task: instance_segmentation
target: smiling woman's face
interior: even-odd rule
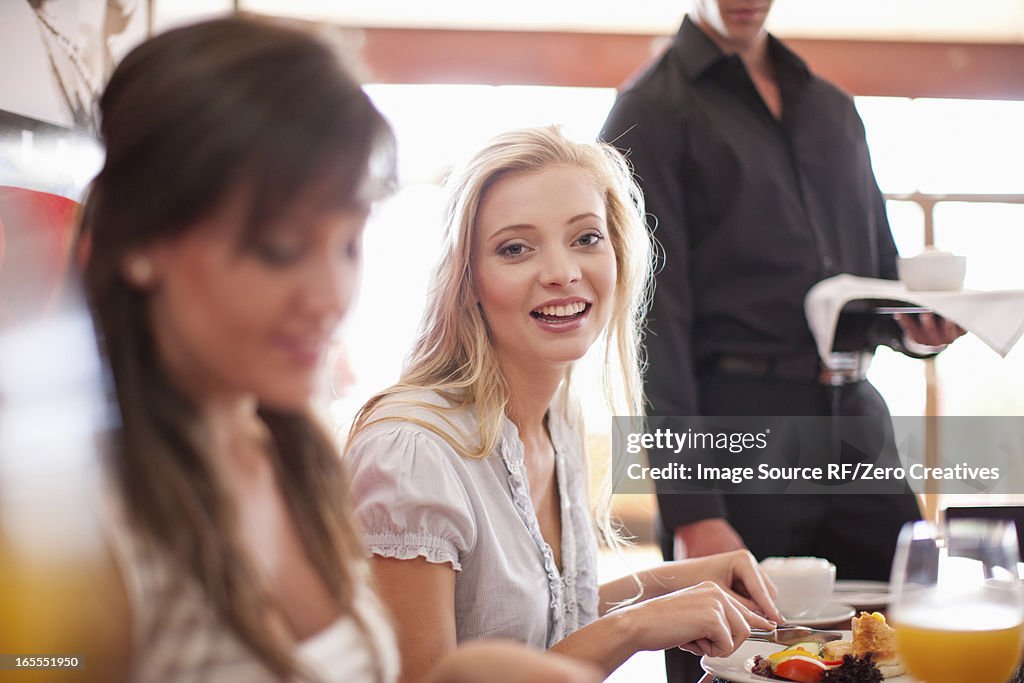
[[[229,202],[179,237],[145,250],[155,268],[149,303],[149,314],[161,361],[173,379],[198,400],[220,397],[254,396],[261,402],[279,409],[304,408],[313,394],[317,370],[324,357],[331,337],[354,298],[360,274],[360,242],[368,211],[363,208],[323,214],[291,212],[254,245],[240,247],[246,209],[238,202]]]
[[[605,203],[593,180],[579,168],[560,165],[501,178],[485,193],[477,213],[471,266],[474,287],[500,361],[524,367],[556,366],[563,367],[583,356],[606,327],[613,307],[616,276],[616,262],[607,226]]]

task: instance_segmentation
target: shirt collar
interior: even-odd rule
[[[674,46],[680,57],[684,72],[690,80],[696,80],[713,66],[730,58],[686,15],[674,40]],[[780,70],[796,72],[799,76],[806,76],[810,73],[804,61],[782,42],[769,33],[768,38],[768,48],[770,57]]]

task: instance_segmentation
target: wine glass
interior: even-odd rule
[[[900,536],[892,570],[893,601],[890,607],[890,620],[896,632],[897,648],[911,675],[924,683],[1005,683],[1012,675],[1020,658],[1024,641],[1024,595],[1018,573],[1018,543],[1013,521],[958,519],[948,521],[940,527],[927,522],[905,524]]]

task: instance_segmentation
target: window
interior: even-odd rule
[[[857,98],[857,104],[866,125],[877,177],[884,192],[914,196],[925,204],[891,200],[888,205],[890,219],[900,252],[913,256],[925,244],[925,212],[932,201],[935,246],[968,257],[966,287],[980,289],[1024,289],[1024,273],[1018,263],[1024,250],[1024,176],[1020,161],[1024,156],[1024,139],[1019,134],[1019,122],[1024,114],[1024,102],[1011,101],[881,98]],[[936,361],[940,415],[1024,415],[1024,353],[1019,346],[1003,359],[970,334],[939,356]],[[922,364],[889,351],[878,353],[870,378],[877,384],[896,415],[919,415],[924,413],[925,378]],[[936,502],[937,506],[1021,503],[1023,496],[984,496],[948,496]],[[943,201],[940,195],[952,195],[968,201]]]

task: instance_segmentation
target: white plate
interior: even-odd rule
[[[761,642],[747,641],[729,657],[721,658],[710,658],[705,656],[701,660],[701,665],[705,671],[732,683],[770,683],[772,679],[750,673],[755,655],[765,656],[785,648],[780,645]],[[886,679],[884,683],[914,683],[914,679],[907,676],[901,676],[893,678]],[[845,639],[849,640],[853,637],[849,631],[843,631]]]
[[[833,625],[843,621],[847,622],[844,626],[849,627],[849,619],[856,614],[855,608],[849,604],[837,602],[830,602],[816,615],[812,617],[798,618],[788,621],[789,624],[812,627],[821,627]]]
[[[841,580],[835,582],[833,594],[836,599],[862,609],[876,609],[886,607],[891,600],[891,596],[888,583],[881,581]]]

